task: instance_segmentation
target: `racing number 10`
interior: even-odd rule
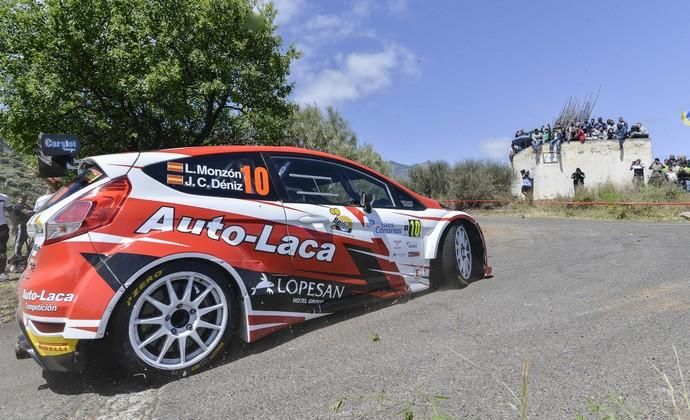
[[[240,170],[243,174],[245,188],[246,194],[254,194],[254,190],[258,194],[264,196],[268,195],[270,191],[269,184],[269,179],[267,170],[263,167],[255,167],[252,175],[252,169],[249,165],[245,165],[240,168]]]

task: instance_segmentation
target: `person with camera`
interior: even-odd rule
[[[529,171],[523,169],[520,171],[522,179],[522,184],[521,191],[530,205],[533,203],[533,186],[534,180]]]
[[[585,173],[581,171],[581,169],[576,167],[576,171],[571,175],[573,182],[575,194],[582,187],[584,186]]]

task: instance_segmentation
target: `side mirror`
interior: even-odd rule
[[[374,198],[373,194],[362,192],[360,200],[360,205],[365,209],[363,210],[367,213],[371,213],[372,211],[372,204],[374,200]]]

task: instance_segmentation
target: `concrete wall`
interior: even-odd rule
[[[513,181],[512,190],[514,195],[522,198],[520,169],[529,170],[534,178],[534,199],[551,199],[557,196],[572,196],[574,193],[571,175],[578,166],[586,175],[585,186],[592,186],[609,182],[620,185],[627,185],[631,183],[633,174],[630,168],[632,161],[639,158],[645,166],[645,179],[650,175],[647,169],[653,160],[652,145],[651,139],[627,139],[621,152],[617,140],[589,140],[582,144],[578,142],[564,143],[562,146],[560,160],[554,149],[553,158],[549,152],[549,145],[542,146],[541,153],[535,154],[531,147],[522,151],[513,158]]]

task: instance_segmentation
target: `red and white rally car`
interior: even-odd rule
[[[36,244],[19,285],[19,352],[29,353],[44,369],[58,372],[84,368],[85,350],[107,337],[110,352],[127,370],[173,376],[190,374],[212,361],[234,336],[248,343],[296,323],[379,301],[393,301],[439,284],[445,279],[458,286],[491,275],[483,235],[477,222],[466,213],[446,210],[435,201],[419,195],[383,175],[354,162],[333,155],[296,148],[236,146],[216,146],[99,156],[83,160],[79,178],[55,194],[33,221]]]

